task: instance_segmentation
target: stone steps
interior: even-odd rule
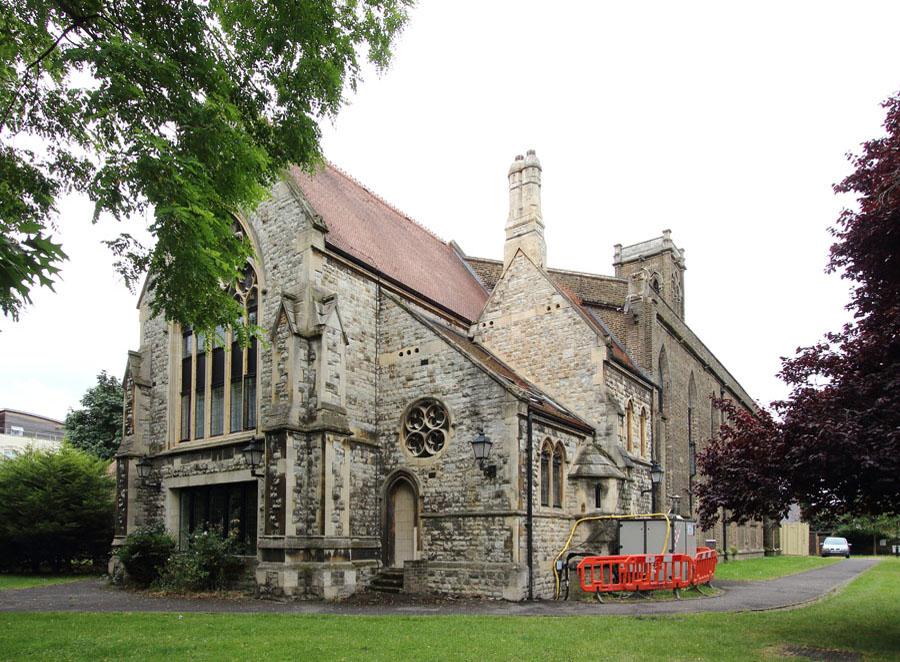
[[[402,592],[404,579],[403,570],[389,568],[381,571],[374,577],[368,585],[368,589],[375,591],[389,593],[398,593]]]

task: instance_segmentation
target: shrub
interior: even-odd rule
[[[114,503],[114,479],[107,475],[108,463],[64,444],[61,450],[52,452],[29,449],[23,454],[0,463],[0,565],[10,569],[28,567],[35,572],[47,564],[57,571],[67,567],[75,560],[100,564],[107,558],[113,533]]]
[[[165,531],[162,525],[157,524],[138,528],[132,533],[127,536],[125,541],[118,551],[118,558],[127,572],[130,579],[139,585],[146,587],[157,579],[176,547],[176,543]]]
[[[212,529],[193,534],[189,537],[187,547],[184,551],[172,555],[156,584],[160,589],[177,592],[216,590],[225,590],[240,573],[244,563],[238,556],[243,547],[237,531],[233,530],[229,536],[222,537],[220,530]]]

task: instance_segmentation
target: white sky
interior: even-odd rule
[[[513,156],[534,148],[543,165],[543,209],[550,267],[612,275],[613,244],[643,241],[668,229],[686,257],[686,321],[755,399],[765,403],[787,394],[776,377],[780,358],[846,322],[847,283],[823,273],[831,240],[828,231],[846,200],[835,198],[830,186],[852,171],[844,155],[883,131],[881,102],[900,88],[897,48],[900,2],[503,2],[432,0],[415,9],[386,75],[369,75],[335,122],[324,127],[323,147],[330,160],[445,240],[455,239],[468,255],[501,259],[508,199],[506,173]],[[71,259],[55,292],[35,291],[34,303],[16,323],[0,317],[0,406],[61,418],[75,406],[101,369],[121,377],[128,349],[138,349],[137,303],[112,270],[112,258],[100,241],[144,224],[90,226],[91,205],[69,198],[61,207],[60,236]]]

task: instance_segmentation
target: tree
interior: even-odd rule
[[[755,413],[737,405],[729,399],[713,399],[714,406],[725,415],[717,434],[697,454],[697,463],[702,479],[694,488],[699,499],[698,514],[704,528],[712,528],[719,516],[720,509],[724,509],[726,520],[742,523],[752,519],[774,518],[780,520],[786,513],[790,505],[789,485],[783,470],[784,452],[783,436],[779,423],[764,408]]]
[[[64,444],[58,452],[31,450],[0,463],[0,567],[29,567],[36,571],[46,563],[58,571],[73,560],[90,559],[98,562],[107,556],[113,533],[113,503],[114,479],[107,475],[108,463]]]
[[[112,459],[118,450],[122,437],[123,389],[121,381],[103,371],[97,377],[97,384],[87,390],[81,400],[82,409],[70,410],[65,420],[66,432],[65,440],[74,447],[106,460]]]
[[[118,268],[131,289],[148,269],[152,313],[208,331],[239,318],[240,310],[222,284],[237,280],[252,248],[232,231],[231,212],[251,210],[266,194],[273,180],[291,163],[311,168],[321,159],[318,120],[334,116],[359,79],[362,51],[379,69],[388,63],[392,41],[404,25],[410,0],[299,1],[268,3],[240,0],[0,0],[0,311],[15,318],[36,284],[51,286],[65,253],[52,239],[58,196],[71,190],[86,193],[95,204],[95,218],[104,212],[120,220],[154,209],[150,231],[156,243],[151,250],[125,232],[108,242],[119,259]]]
[[[745,461],[745,470],[760,473],[764,462],[770,478],[779,488],[766,508],[758,508],[749,494],[750,485],[733,485],[746,500],[731,500],[729,520],[761,515],[777,516],[791,500],[801,503],[806,516],[829,522],[842,515],[873,515],[898,512],[900,501],[900,93],[884,102],[886,136],[863,143],[860,156],[849,155],[856,171],[834,187],[837,193],[856,193],[858,209],[844,209],[832,231],[838,241],[831,247],[829,269],[854,283],[848,308],[855,318],[840,331],[831,333],[814,346],[798,349],[794,358],[783,358],[779,375],[791,388],[788,399],[773,404],[781,420],[764,435],[753,435],[750,445],[759,452],[752,459],[741,453],[742,439],[726,427],[701,456],[700,464],[708,473],[701,495],[710,501],[702,507],[711,516],[716,506],[725,506],[725,493],[733,486],[712,484]]]

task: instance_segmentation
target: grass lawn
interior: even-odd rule
[[[23,589],[84,580],[90,577],[86,575],[30,575],[0,574],[0,591],[11,589]]]
[[[460,616],[346,616],[134,614],[0,614],[0,660],[97,660],[187,660],[318,661],[363,660],[375,662],[491,660],[655,661],[659,660],[764,661],[787,659],[783,646],[811,646],[861,652],[867,661],[896,661],[900,645],[900,561],[888,559],[861,576],[837,595],[805,608],[759,613],[683,615],[670,617],[604,616],[599,605],[597,615],[559,618]]]
[[[842,559],[832,557],[826,558],[819,557],[777,556],[725,562],[718,561],[715,572],[715,579],[740,580],[762,580],[785,576],[809,570],[838,562]]]

